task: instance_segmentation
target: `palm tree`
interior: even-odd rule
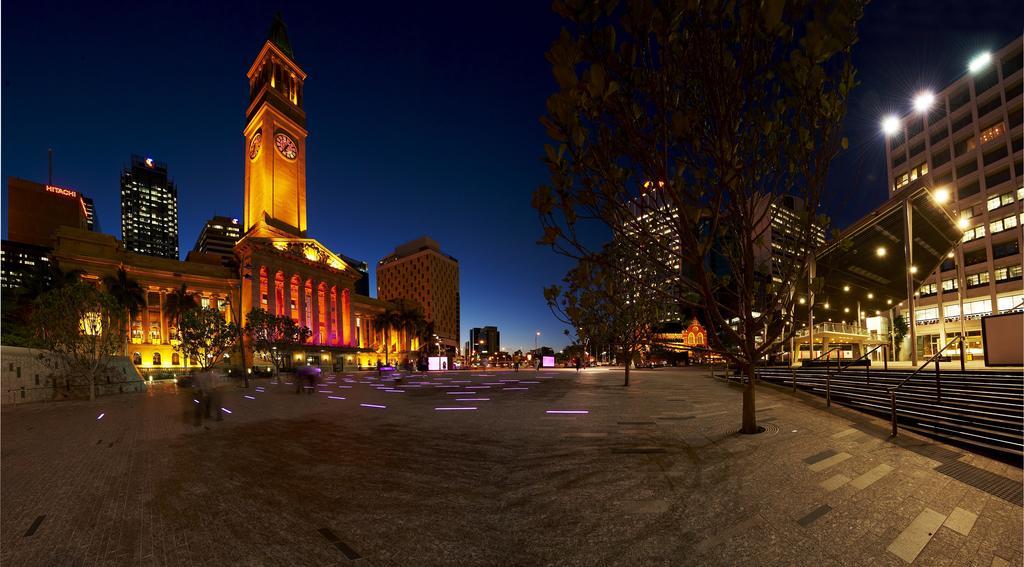
[[[389,364],[390,340],[392,330],[400,329],[402,325],[401,312],[394,308],[388,307],[385,311],[379,314],[374,317],[374,326],[383,330],[385,334],[385,364]]]
[[[115,276],[105,276],[102,281],[104,286],[117,303],[122,307],[127,315],[127,326],[125,338],[125,355],[128,355],[128,341],[131,331],[131,324],[145,305],[145,294],[143,289],[136,280],[129,278],[125,269],[121,266]]]
[[[169,294],[166,299],[165,310],[168,320],[168,325],[174,327],[176,326],[180,316],[186,312],[199,308],[199,304],[196,300],[194,294],[188,292],[186,283],[182,283],[180,287]]]

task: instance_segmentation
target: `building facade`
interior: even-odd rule
[[[51,248],[9,240],[4,240],[0,246],[0,286],[5,292],[11,290],[28,285],[32,278],[40,277],[45,279],[49,278],[49,272]]]
[[[493,357],[500,353],[500,333],[496,326],[487,326],[482,328],[472,328],[470,331],[470,336],[471,354],[482,357]]]
[[[972,61],[971,70],[933,96],[919,96],[920,108],[894,122],[885,146],[890,194],[923,186],[950,201],[949,207],[958,215],[965,236],[955,252],[938,267],[918,290],[914,318],[919,352],[924,356],[935,352],[959,334],[962,315],[969,352],[976,357],[982,353],[981,316],[1024,309],[1020,251],[1024,181],[1022,166],[1022,43],[1021,37],[998,51]]]
[[[460,336],[460,315],[459,264],[455,258],[442,252],[438,243],[425,236],[396,247],[393,253],[382,259],[377,266],[377,294],[379,299],[386,301],[402,299],[418,302],[422,308],[426,319],[434,324],[434,331],[446,347],[453,349],[458,348]]]
[[[32,182],[22,179],[11,177],[8,181],[7,222],[9,240],[44,247],[52,247],[54,235],[59,226],[68,226],[82,228],[87,228],[87,210],[81,194],[77,190]]]
[[[218,258],[222,264],[229,266],[235,264],[234,247],[242,236],[240,223],[237,218],[215,216],[206,222],[191,252],[202,254],[207,254]]]
[[[167,165],[149,158],[133,155],[131,159],[131,165],[123,170],[121,176],[121,218],[122,240],[126,249],[139,254],[175,259],[179,258],[177,193],[175,185],[168,177]]]

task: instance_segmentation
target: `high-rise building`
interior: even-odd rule
[[[368,264],[364,261],[355,259],[338,252],[338,256],[346,263],[360,274],[359,278],[355,281],[353,290],[356,294],[368,297],[370,295],[369,288],[369,283]]]
[[[492,357],[500,353],[500,333],[496,326],[487,326],[480,328],[472,328],[470,331],[470,342],[472,353],[484,357]]]
[[[239,220],[235,218],[222,216],[215,216],[206,222],[193,248],[193,252],[201,253],[219,257],[222,265],[232,265],[236,263],[234,252],[234,247],[242,235]]]
[[[101,228],[93,199],[88,197],[82,196],[82,201],[85,209],[86,221],[86,228],[91,231],[100,232]]]
[[[177,203],[177,189],[168,176],[167,164],[133,154],[130,167],[124,169],[121,175],[121,215],[122,239],[126,250],[146,255],[179,259]]]
[[[7,222],[9,240],[44,247],[51,247],[56,230],[59,226],[86,228],[86,209],[81,196],[76,190],[33,182],[11,176],[8,181]]]
[[[31,278],[36,277],[48,278],[51,248],[15,241],[3,240],[0,246],[0,288],[7,290],[16,288],[26,285]]]
[[[982,54],[971,61],[966,73],[937,93],[919,92],[912,113],[886,119],[882,126],[887,133],[886,156],[890,194],[925,186],[957,214],[965,236],[955,252],[939,266],[924,266],[933,272],[919,290],[915,316],[919,354],[929,355],[960,334],[960,305],[961,279],[965,282],[962,309],[969,353],[980,354],[982,347],[980,316],[1024,308],[1020,250],[1024,183],[1022,155],[1022,37],[993,53]]]
[[[458,346],[460,337],[459,276],[459,265],[456,259],[442,252],[438,243],[425,236],[396,247],[393,253],[382,259],[377,266],[377,290],[378,298],[386,301],[404,299],[416,301],[422,306],[426,319],[434,324],[435,332],[443,344],[454,349]]]

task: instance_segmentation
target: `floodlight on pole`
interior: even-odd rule
[[[935,102],[935,95],[930,91],[921,91],[915,98],[913,104],[916,111],[920,113],[923,113],[929,110]]]
[[[976,73],[987,67],[991,61],[992,57],[990,52],[984,52],[971,59],[968,65],[968,69],[970,73]]]
[[[881,125],[882,131],[887,136],[895,135],[899,130],[901,125],[899,118],[894,115],[890,115],[883,118]]]
[[[887,252],[886,248],[882,246],[881,246],[876,249],[876,256],[881,257],[885,257],[887,253]]]
[[[958,227],[963,231],[967,230],[969,226],[969,222],[968,218],[964,217],[961,217],[958,221]]]
[[[942,187],[937,189],[933,192],[932,196],[935,202],[940,205],[945,204],[950,201],[951,195],[950,191],[947,187]]]

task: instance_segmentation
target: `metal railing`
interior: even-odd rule
[[[857,358],[849,360],[844,363],[842,358],[837,360],[837,370],[834,376],[837,376],[858,361],[865,359],[880,348],[885,349],[883,358],[884,368],[888,370],[888,345],[881,344],[874,347]],[[826,403],[827,407],[831,407],[831,379],[833,375],[831,371],[831,357],[826,359]],[[792,388],[795,393],[797,386],[797,380],[794,367],[791,364],[790,368],[791,372]],[[870,384],[870,363],[866,368],[866,378],[867,384]],[[813,360],[817,360],[835,350],[839,350],[841,347],[836,347]]]
[[[964,337],[956,337],[941,349],[934,354],[912,373],[895,386],[889,389],[890,398],[891,418],[892,436],[895,437],[898,433],[898,421],[896,399],[896,392],[904,386],[907,382],[913,378],[928,366],[934,362],[935,368],[936,392],[936,401],[941,403],[941,386],[940,359],[943,352],[955,343],[959,343],[961,354],[961,369],[963,372],[964,366]]]
[[[824,332],[828,332],[841,334],[865,336],[871,336],[873,331],[863,326],[838,322],[822,322],[814,324],[814,329],[815,333]],[[795,336],[807,336],[807,330],[805,329],[799,329]]]

